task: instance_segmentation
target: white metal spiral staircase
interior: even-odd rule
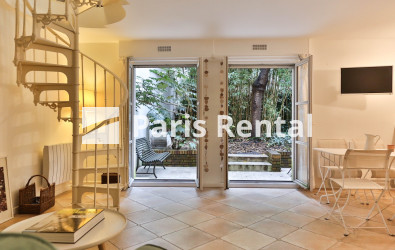
[[[127,99],[127,88],[123,81],[108,69],[91,58],[79,52],[79,39],[78,16],[79,10],[100,4],[100,0],[16,0],[15,58],[14,62],[17,68],[17,84],[25,87],[33,93],[35,105],[39,104],[50,108],[57,112],[59,121],[73,122],[73,144],[72,201],[74,207],[108,207],[119,208],[120,198],[120,190],[124,187],[126,179],[125,172],[128,163],[127,140],[127,124],[128,120]],[[83,107],[119,107],[119,116],[106,119],[86,127],[82,127],[82,111]],[[83,136],[97,132],[112,124],[119,124],[119,131],[116,135],[119,139],[119,144],[82,144]],[[115,184],[109,184],[110,173],[115,173],[122,178]],[[84,194],[93,193],[93,203],[85,201]],[[102,173],[107,173],[107,184],[101,184],[100,178]]]

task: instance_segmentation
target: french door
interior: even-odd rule
[[[176,172],[171,170],[175,167],[180,167],[176,161],[175,166],[168,166],[163,170],[159,168],[164,174],[155,178],[145,178],[144,173],[139,173],[142,178],[137,176],[137,171],[136,167],[138,163],[136,152],[136,138],[146,136],[150,132],[139,130],[138,128],[139,124],[134,121],[135,115],[143,116],[147,116],[148,112],[152,111],[153,107],[138,108],[146,104],[137,104],[137,91],[140,91],[140,95],[145,90],[143,87],[137,88],[138,83],[137,79],[148,79],[148,81],[152,81],[158,77],[153,70],[170,69],[189,69],[196,68],[196,95],[198,99],[200,85],[199,87],[199,60],[195,58],[164,59],[166,58],[150,59],[142,58],[138,59],[134,58],[129,58],[128,63],[128,77],[130,92],[130,105],[129,148],[130,154],[129,156],[130,162],[128,170],[129,180],[129,186],[134,182],[138,185],[138,181],[145,181],[146,185],[150,185],[156,181],[160,181],[156,186],[162,185],[166,186],[177,185],[177,183],[181,185],[188,185],[189,181],[195,181],[198,188],[200,186],[199,157],[199,146],[197,149],[196,166],[194,167],[186,166],[191,170],[181,172],[178,176],[170,174]],[[169,103],[163,103],[163,105],[156,105],[156,108],[170,104],[170,100]],[[197,174],[192,176],[192,174],[195,168]],[[196,119],[199,119],[199,113],[198,111]],[[178,113],[182,111],[175,111],[171,113]],[[175,96],[177,94],[172,93],[171,96]],[[199,110],[198,103],[196,109]],[[158,95],[160,93],[154,93]]]
[[[303,124],[303,134],[293,138],[293,157],[294,171],[293,176],[294,182],[305,188],[309,188],[310,179],[311,157],[311,152],[312,148],[311,141],[311,132],[312,106],[311,88],[312,76],[312,55],[295,64],[295,71],[293,90],[293,119],[301,121]]]

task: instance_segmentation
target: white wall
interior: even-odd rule
[[[350,40],[332,39],[312,39],[310,42],[310,52],[313,56],[313,140],[315,145],[317,140],[326,138],[330,139],[345,138],[348,142],[355,138],[359,138],[364,139],[364,133],[377,134],[381,136],[385,145],[395,143],[395,137],[394,133],[395,123],[395,95],[381,94],[370,95],[362,94],[340,95],[341,77],[339,68],[346,67],[385,66],[395,65],[395,51],[394,49],[395,39],[382,40],[366,39],[354,39]],[[315,183],[320,183],[317,170],[315,172]]]
[[[124,61],[119,53],[119,43],[98,43],[94,44],[90,43],[80,43],[80,51],[98,62],[110,70],[122,79],[126,79],[126,73],[125,75],[126,67]]]
[[[382,66],[395,65],[395,51],[394,49],[395,39],[391,40],[316,40],[312,39],[310,43],[310,52],[313,56],[313,108],[314,138],[343,138],[350,139],[362,136],[366,133],[377,134],[381,136],[385,144],[389,144],[393,142],[393,138],[395,125],[395,95],[381,94],[370,95],[362,94],[340,95],[340,68],[345,67]]]
[[[46,145],[71,142],[71,123],[58,122],[56,113],[52,110],[46,107],[38,106],[34,106],[32,93],[27,89],[17,86],[16,81],[16,69],[13,63],[14,51],[15,10],[4,4],[4,2],[0,1],[0,28],[1,32],[0,41],[0,146],[0,157],[7,157],[9,174],[14,207],[18,206],[18,190],[24,186],[30,176],[41,173],[42,161],[42,154],[43,146]]]
[[[126,57],[130,56],[135,57],[190,57],[230,56],[276,56],[304,54],[308,52],[308,39],[224,39],[222,40],[146,40],[120,41],[119,45],[120,49],[120,56]],[[252,44],[267,44],[267,50],[263,51],[252,51]],[[172,52],[158,52],[157,47],[159,46],[172,46]]]

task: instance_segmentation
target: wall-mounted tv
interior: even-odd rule
[[[392,82],[393,66],[385,66],[381,67],[369,67],[347,68],[341,68],[341,93],[344,94],[372,93],[392,93]]]

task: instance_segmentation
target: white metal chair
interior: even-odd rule
[[[330,194],[328,194],[327,189],[325,182],[335,173],[333,172],[338,172],[339,168],[342,164],[342,159],[335,156],[331,157],[330,155],[323,155],[325,156],[320,155],[318,159],[318,163],[319,167],[318,167],[322,181],[320,186],[316,194],[316,195],[324,188],[325,195],[320,196],[320,202],[323,197],[327,197],[327,204],[329,204],[329,198]],[[319,139],[317,143],[318,148],[348,148],[346,140],[342,139]]]
[[[376,228],[385,228],[390,235],[392,235],[388,227],[385,219],[380,209],[379,202],[386,189],[387,188],[369,179],[361,178],[354,178],[349,176],[346,172],[353,170],[383,170],[387,171],[386,177],[388,178],[389,159],[391,152],[390,150],[356,150],[348,149],[344,157],[343,168],[340,169],[342,178],[330,178],[330,182],[333,193],[335,197],[335,203],[332,208],[327,219],[331,217],[337,207],[341,221],[345,229],[345,236],[349,235],[348,229],[363,228],[360,224],[358,227],[348,227],[345,223],[343,213],[344,208],[348,205],[352,190],[369,190],[374,200],[374,204],[367,215],[366,220],[369,220],[371,215],[376,208],[381,217],[384,225],[384,227],[373,227]],[[339,201],[340,197],[343,191],[347,191],[347,197],[344,205],[340,208]],[[335,192],[334,189],[333,184],[340,186],[339,190]],[[380,194],[376,197],[373,191],[378,191]]]
[[[386,172],[387,171],[381,170],[372,170],[368,171],[365,171],[365,173],[363,173],[363,178],[367,178],[374,179],[377,183],[385,185],[384,184]],[[353,147],[355,149],[364,149],[366,141],[366,138],[363,136],[360,137],[352,139]],[[375,146],[375,149],[386,149],[386,147],[382,139],[380,137]],[[366,202],[360,204],[364,204],[369,205],[368,199],[365,191],[364,193],[366,201]],[[358,196],[357,195],[357,190],[354,195]]]

